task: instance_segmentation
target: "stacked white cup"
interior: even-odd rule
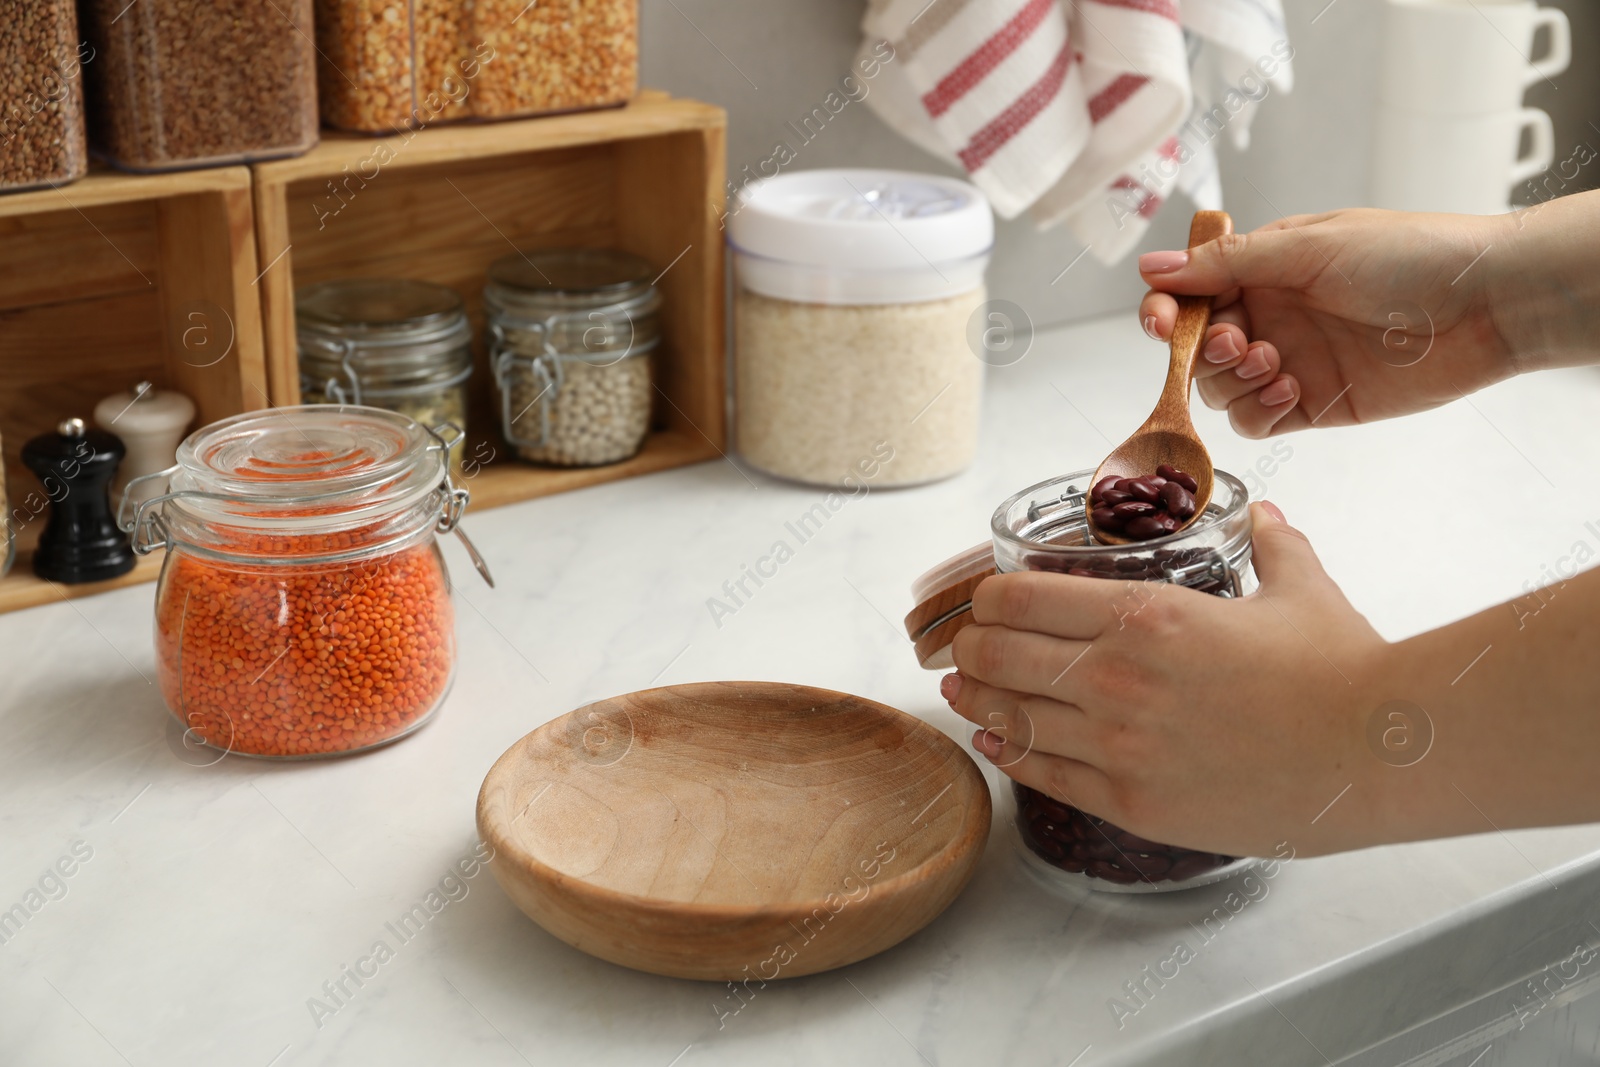
[[[1535,0],[1386,0],[1378,106],[1373,138],[1372,197],[1375,206],[1401,210],[1492,214],[1507,211],[1513,189],[1545,172],[1554,159],[1554,130],[1548,113],[1522,104],[1527,87],[1565,71],[1571,60],[1570,24],[1561,9],[1538,6]],[[1534,58],[1535,41],[1541,29],[1548,30],[1548,42]],[[1523,132],[1529,133],[1529,151],[1522,152]]]

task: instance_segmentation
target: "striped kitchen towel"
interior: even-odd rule
[[[895,51],[867,102],[888,124],[916,144],[963,167],[1005,218],[1029,211],[1041,229],[1062,222],[1104,263],[1116,262],[1136,246],[1150,219],[1176,187],[1201,208],[1222,208],[1214,141],[1225,132],[1242,149],[1256,108],[1272,89],[1291,89],[1291,53],[1279,0],[867,0],[864,52],[887,40]]]

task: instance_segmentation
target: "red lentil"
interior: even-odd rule
[[[431,539],[394,552],[344,564],[271,565],[215,561],[177,548],[168,560],[159,591],[156,616],[156,647],[163,696],[182,722],[208,745],[245,754],[295,758],[355,751],[393,739],[420,722],[439,704],[449,683],[453,661],[453,611],[443,564]],[[352,533],[260,538],[260,544],[240,544],[240,554],[266,556],[335,552],[352,544]]]

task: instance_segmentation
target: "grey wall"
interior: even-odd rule
[[[1600,52],[1600,5],[1591,0],[1542,0],[1565,11],[1572,25],[1574,61],[1568,71],[1549,82],[1539,82],[1528,91],[1526,102],[1550,112],[1555,124],[1557,165],[1570,157],[1575,146],[1581,142],[1600,150],[1600,64],[1595,61]],[[1547,197],[1551,191],[1559,190],[1563,194],[1600,187],[1600,166],[1591,163],[1563,190],[1556,183],[1536,191],[1540,197]],[[1535,197],[1525,188],[1513,202],[1532,203]]]
[[[642,0],[643,84],[721,104],[730,111],[729,176],[768,157],[778,139],[799,140],[784,124],[810,112],[847,72],[860,38],[861,0]],[[1369,127],[1379,46],[1380,0],[1287,0],[1290,40],[1295,49],[1295,90],[1266,100],[1253,127],[1253,146],[1243,155],[1222,147],[1226,206],[1243,230],[1283,215],[1361,204],[1366,200]],[[1087,256],[1055,284],[1051,283],[1082,249],[1064,230],[1038,232],[1023,218],[1000,225],[990,291],[1024,307],[1039,327],[1134,307],[1144,291],[1130,259],[1109,269]],[[889,131],[863,104],[852,103],[813,140],[799,149],[792,167],[881,166],[915,169],[949,169]],[[1600,27],[1593,0],[1562,0],[1574,18],[1574,68],[1553,87],[1541,87],[1529,100],[1554,111],[1558,128],[1558,160],[1584,133],[1600,146],[1600,135],[1585,124],[1600,117],[1600,75],[1592,63]],[[1187,235],[1187,208],[1180,198],[1161,211],[1142,248],[1181,247]]]

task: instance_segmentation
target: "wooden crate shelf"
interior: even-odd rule
[[[474,507],[492,506],[714,458],[726,448],[723,243],[720,222],[724,192],[725,114],[717,107],[646,91],[624,108],[494,124],[449,126],[379,140],[327,132],[322,143],[304,156],[254,165],[255,193],[268,376],[274,406],[300,402],[292,298],[298,286],[359,275],[401,277],[446,284],[462,294],[475,331],[467,456],[494,456],[470,482]],[[611,246],[637,254],[662,270],[664,344],[651,356],[658,390],[651,435],[640,455],[622,464],[578,470],[543,468],[517,463],[500,439],[483,336],[481,290],[488,265],[512,251],[554,246]]]
[[[652,356],[658,391],[650,435],[638,456],[598,468],[552,469],[519,464],[499,439],[484,351],[476,340],[468,457],[494,456],[469,478],[474,507],[489,507],[715,458],[726,449],[723,244],[725,114],[717,107],[646,91],[624,108],[502,123],[444,127],[379,140],[327,132],[318,148],[293,160],[156,175],[97,172],[62,188],[0,196],[0,437],[13,517],[20,513],[17,563],[0,584],[0,612],[151,580],[159,572],[159,556],[143,557],[133,573],[110,582],[66,587],[35,578],[29,557],[45,517],[27,518],[29,495],[41,490],[18,457],[24,441],[74,414],[88,419],[100,397],[144,379],[184,391],[197,402],[200,424],[248,410],[300,402],[292,298],[296,286],[339,277],[385,275],[434,281],[460,290],[481,340],[481,287],[488,263],[516,248],[610,246],[633,252],[662,269],[664,343]]]
[[[0,581],[0,612],[97,592],[153,577],[159,561],[148,557],[131,574],[113,582],[66,586],[40,581],[31,573],[31,551],[44,524],[42,488],[19,460],[23,442],[75,414],[91,422],[93,406],[101,397],[144,380],[181,390],[196,400],[201,423],[268,404],[258,293],[251,174],[242,166],[160,175],[130,175],[98,171],[66,187],[0,196],[0,433],[12,524],[20,551],[12,572]]]

